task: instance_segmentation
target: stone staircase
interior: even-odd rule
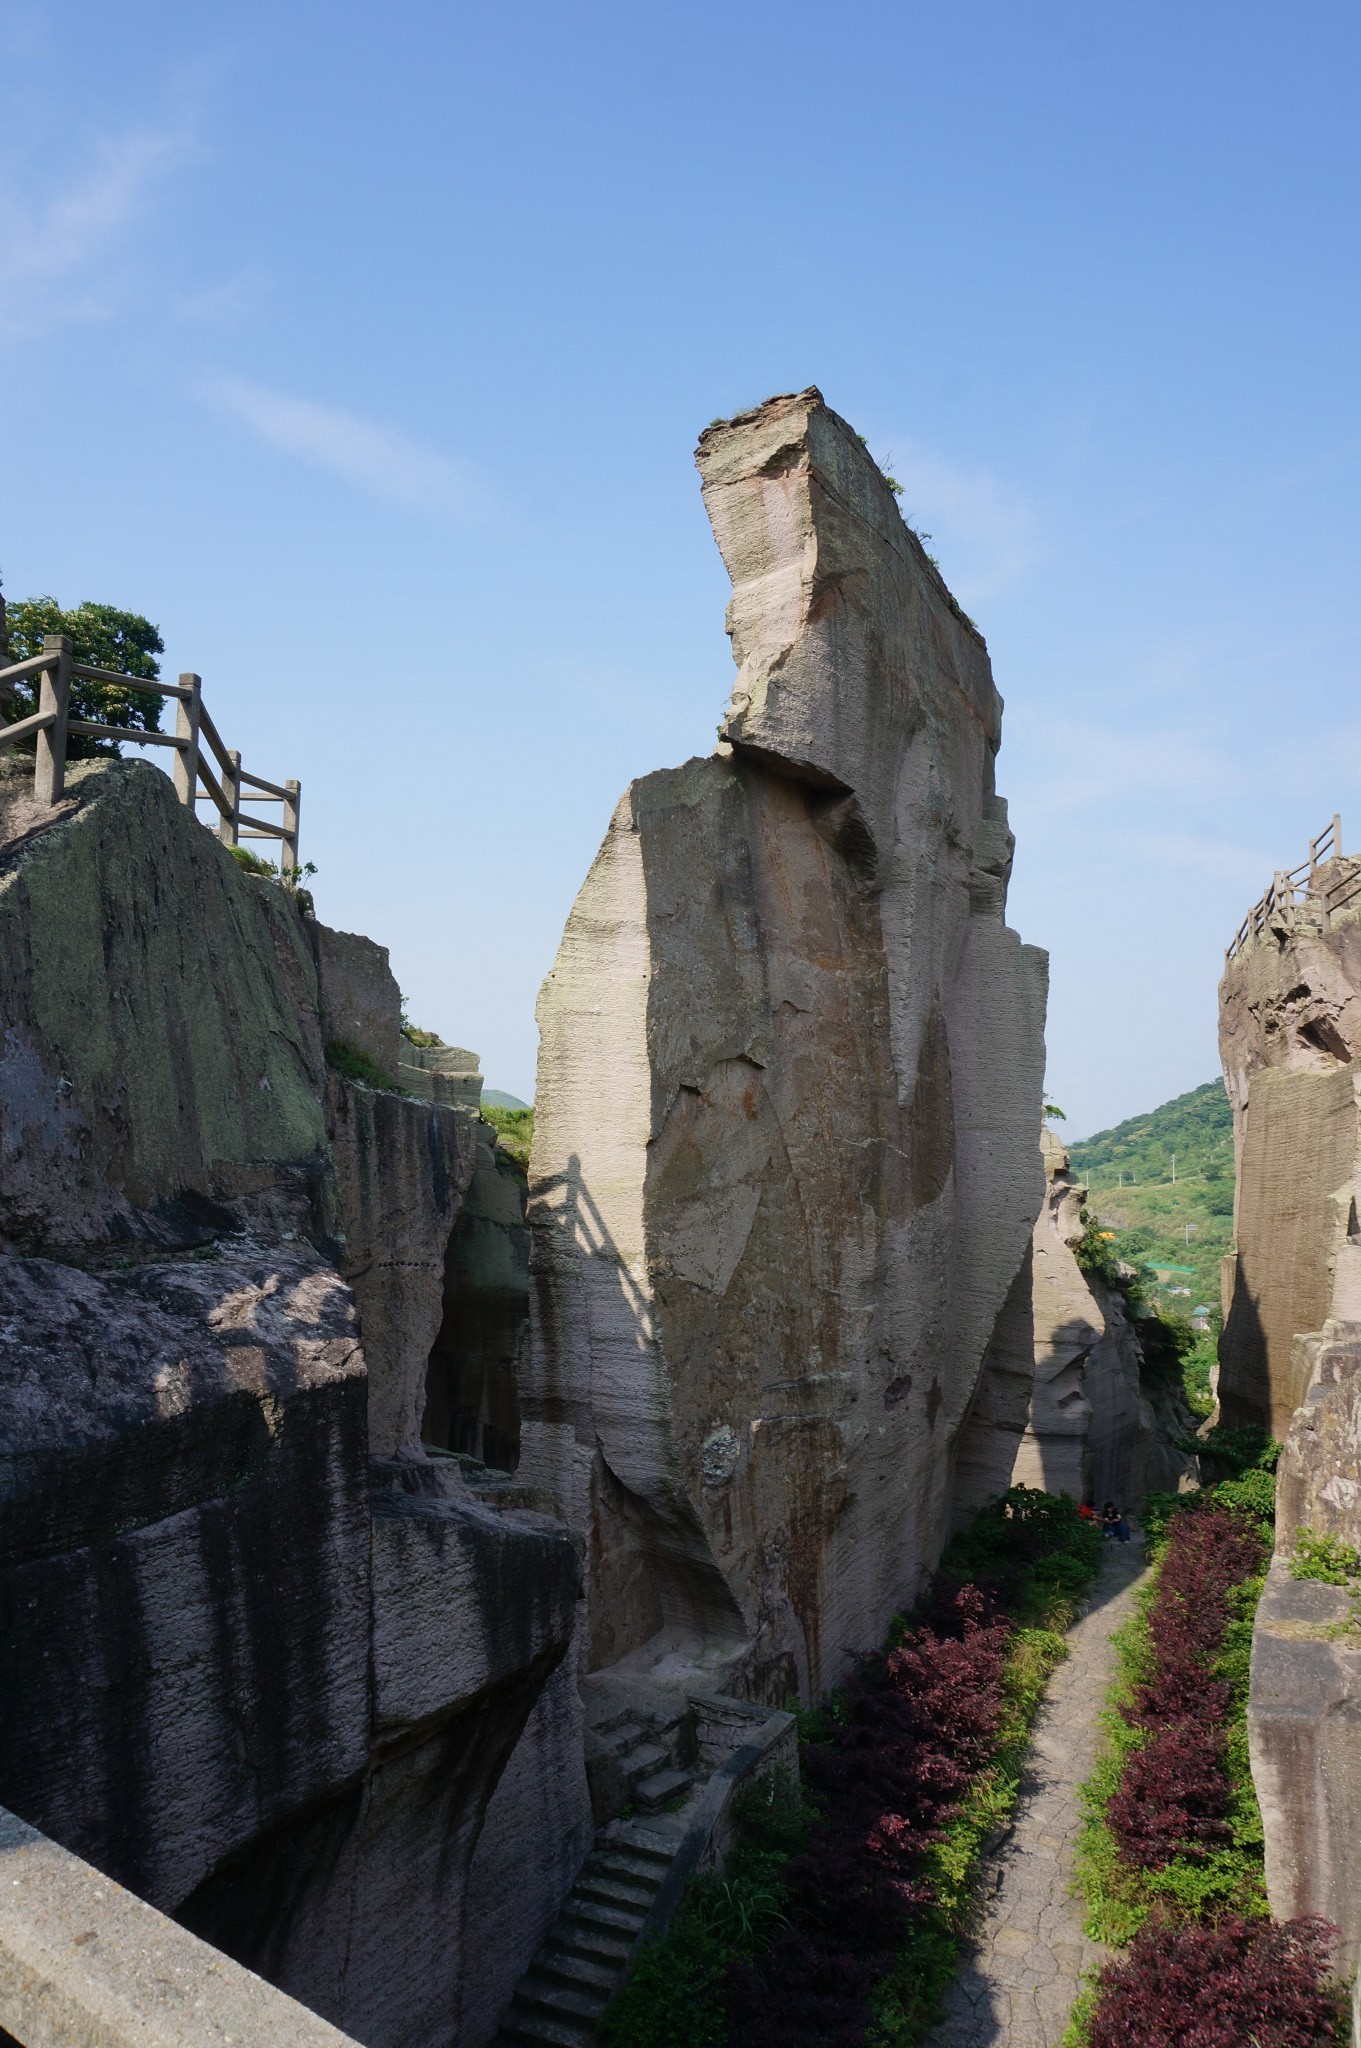
[[[720,1694],[696,1692],[624,1699],[589,1678],[596,1715],[586,1739],[586,1768],[596,1815],[618,1815],[599,1828],[592,1850],[504,2015],[491,2048],[594,2048],[599,2021],[626,1974],[641,1936],[653,1938],[664,1928],[695,1872],[714,1856],[717,1830],[734,1789],[756,1769],[775,1763],[798,1769],[794,1717]]]
[[[592,2048],[601,2015],[618,1985],[635,1944],[684,1836],[680,1818],[665,1817],[655,1822],[613,1821],[598,1833],[596,1843],[537,1956],[522,1979],[493,2043],[493,2048]],[[689,1775],[668,1770],[653,1775],[683,1778],[688,1786]]]
[[[617,1812],[628,1806],[646,1813],[655,1813],[688,1793],[694,1782],[694,1774],[677,1763],[684,1748],[683,1726],[687,1716],[678,1712],[671,1721],[649,1724],[626,1713],[616,1714],[593,1729],[589,1738],[587,1767],[597,1814]]]

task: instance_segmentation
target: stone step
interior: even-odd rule
[[[674,1859],[684,1831],[674,1817],[665,1816],[655,1819],[641,1820],[636,1817],[627,1821],[614,1821],[598,1836],[598,1846],[610,1848],[624,1847],[650,1857],[658,1858],[668,1865]]]
[[[593,2048],[596,2040],[596,2025],[591,2021],[570,2022],[514,2006],[502,2021],[497,2038],[498,2048],[548,2048]]]
[[[619,1759],[625,1780],[631,1791],[635,1791],[639,1780],[670,1764],[670,1754],[661,1744],[648,1740]]]
[[[646,1913],[658,1892],[656,1884],[640,1884],[636,1878],[622,1878],[613,1870],[599,1870],[588,1864],[579,1873],[571,1891],[574,1898],[594,1898],[605,1907],[627,1907],[638,1913]]]
[[[604,1966],[621,1965],[631,1951],[634,1935],[632,1930],[596,1925],[587,1920],[571,1917],[565,1905],[550,1934],[550,1941],[565,1952],[598,1962]]]
[[[585,1956],[566,1946],[560,1947],[551,1938],[539,1952],[532,1967],[536,1973],[564,1983],[599,1992],[608,1999],[618,1982],[626,1954],[607,1962],[590,1955]]]
[[[597,1850],[590,1859],[589,1866],[596,1874],[613,1877],[656,1891],[660,1887],[672,1859],[664,1857],[650,1857],[636,1850],[621,1846],[617,1849]]]
[[[646,1810],[655,1810],[688,1792],[694,1782],[693,1774],[673,1768],[668,1768],[656,1772],[632,1786],[635,1801]]]
[[[611,1994],[594,1987],[582,1988],[542,1974],[536,1961],[517,1988],[514,2001],[529,2010],[546,2013],[553,2018],[570,2021],[597,2021]]]
[[[655,1895],[655,1889],[624,1881],[612,1876],[594,1873],[588,1865],[579,1876],[573,1889],[572,1897],[638,1912],[640,1920],[649,1908]]]
[[[631,1941],[641,1927],[646,1916],[646,1908],[641,1905],[622,1907],[616,1904],[603,1902],[574,1891],[562,1909],[563,1917],[582,1922],[602,1932],[607,1931],[624,1936]]]
[[[648,1733],[641,1725],[631,1721],[626,1721],[605,1731],[594,1731],[607,1752],[618,1757],[640,1745],[648,1739]]]

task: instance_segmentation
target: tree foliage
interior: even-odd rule
[[[10,663],[17,663],[41,652],[45,635],[63,633],[71,638],[75,660],[149,681],[160,678],[159,657],[165,646],[157,626],[140,614],[89,601],[66,611],[49,595],[11,602],[6,609]],[[70,710],[72,718],[150,731],[159,730],[164,698],[77,680],[72,684]],[[69,759],[120,755],[118,742],[74,733],[68,740]],[[17,684],[8,717],[19,720],[38,709],[36,678]]]

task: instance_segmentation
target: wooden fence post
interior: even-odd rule
[[[36,735],[34,793],[38,801],[51,805],[56,803],[64,793],[72,654],[72,644],[69,636],[48,634],[43,639],[44,653],[50,653],[53,661],[41,673],[38,712],[55,714],[53,724]]]
[[[179,683],[190,691],[189,697],[177,699],[176,735],[186,743],[176,753],[173,775],[176,791],[182,803],[193,807],[197,796],[201,699],[201,679],[196,673],[186,672],[179,676]]]
[[[282,842],[280,865],[281,880],[288,870],[297,870],[299,866],[298,854],[300,799],[300,781],[296,780],[286,780],[284,787],[287,793],[283,806],[283,819],[284,836]],[[285,869],[285,854],[288,864]]]
[[[1333,854],[1335,858],[1340,858],[1342,854],[1341,835],[1341,825],[1340,814],[1334,814],[1332,821],[1333,841]]]
[[[222,781],[223,791],[230,807],[228,815],[224,816],[218,828],[218,836],[226,845],[234,847],[239,843],[239,817],[241,805],[241,753],[237,750],[227,750],[230,767],[224,771]]]

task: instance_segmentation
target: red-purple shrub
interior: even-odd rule
[[[1102,1996],[1088,2034],[1090,2048],[1248,2048],[1321,2048],[1335,2040],[1341,1997],[1325,1982],[1336,1930],[1320,1919],[1303,1919],[1284,1924],[1230,1918],[1213,1927],[1148,1928],[1136,1938],[1126,1958],[1105,1964],[1098,1981]]]
[[[935,1897],[921,1873],[923,1858],[954,1814],[972,1779],[989,1757],[1002,1710],[1002,1678],[1011,1628],[973,1588],[964,1587],[933,1609],[934,1627],[921,1627],[885,1656],[867,1660],[843,1695],[842,1716],[830,1741],[808,1750],[807,1780],[822,1813],[807,1851],[789,1866],[788,1926],[761,1962],[734,1968],[729,1991],[730,2038],[745,2048],[853,2048],[864,2039],[871,1990],[890,1965],[908,1918]]]
[[[1177,1514],[1172,1524],[1149,1620],[1151,1670],[1121,1712],[1130,1724],[1148,1731],[1149,1741],[1128,1758],[1118,1789],[1107,1806],[1106,1819],[1127,1865],[1160,1869],[1179,1854],[1199,1859],[1231,1835],[1225,1819],[1232,1795],[1224,1763],[1230,1688],[1212,1674],[1230,1616],[1230,1592],[1262,1568],[1266,1548],[1253,1523],[1229,1508],[1209,1505]]]
[[[1127,1761],[1119,1787],[1108,1804],[1106,1817],[1127,1864],[1158,1870],[1179,1853],[1198,1859],[1231,1835],[1225,1819],[1231,1793],[1224,1767],[1225,1732],[1195,1720],[1182,1720],[1161,1729]]]

